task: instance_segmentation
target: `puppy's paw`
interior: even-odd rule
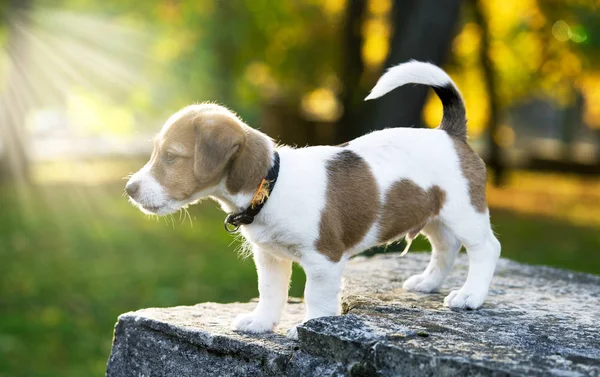
[[[297,326],[294,326],[287,330],[286,336],[291,339],[296,340],[298,340],[298,333]]]
[[[444,300],[444,305],[450,308],[455,309],[476,309],[480,307],[483,303],[486,295],[481,293],[475,292],[470,292],[462,288],[461,289],[452,291]]]
[[[248,313],[237,316],[233,324],[233,330],[242,332],[257,333],[261,333],[272,332],[278,324],[271,319],[257,314],[253,312]]]
[[[410,277],[405,281],[403,285],[403,289],[407,291],[428,293],[436,291],[440,285],[439,281],[434,276],[422,274],[418,274]]]

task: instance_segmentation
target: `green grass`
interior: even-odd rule
[[[0,192],[0,377],[39,376],[92,376],[103,375],[111,344],[113,327],[118,314],[145,307],[188,305],[206,301],[226,302],[247,300],[257,295],[255,271],[251,260],[242,260],[234,251],[238,243],[222,229],[223,215],[211,201],[191,208],[193,227],[186,221],[181,223],[176,215],[174,222],[146,218],[121,196],[122,182],[91,187],[78,185],[46,186],[27,192],[3,188]],[[551,265],[600,274],[600,233],[598,228],[574,226],[566,222],[521,215],[506,211],[493,211],[493,223],[503,245],[503,256],[529,263]],[[304,275],[296,268],[291,295],[302,296]],[[419,239],[411,249],[416,250],[428,248],[425,241]]]
[[[32,192],[26,209],[17,204],[15,191],[3,190],[0,195],[0,314],[0,376],[83,376],[102,375],[110,348],[113,324],[120,313],[152,306],[189,305],[204,301],[226,302],[257,297],[255,270],[251,260],[242,260],[234,251],[237,245],[233,237],[222,230],[223,215],[212,202],[207,202],[192,209],[193,227],[188,222],[157,220],[145,217],[121,196],[122,186],[118,184],[96,188],[51,187]],[[298,284],[293,284],[292,294],[301,295],[302,274],[296,273]]]
[[[577,225],[564,221],[537,216],[520,214],[503,210],[491,210],[493,227],[502,245],[502,256],[511,259],[525,263],[547,265],[600,275],[600,228],[596,226],[585,226]]]

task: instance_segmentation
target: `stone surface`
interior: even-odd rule
[[[108,377],[135,376],[395,376],[596,376],[600,375],[600,277],[543,267],[533,267],[501,259],[488,299],[481,310],[473,311],[453,311],[442,306],[443,297],[462,284],[466,275],[467,261],[464,255],[458,260],[454,271],[438,294],[420,294],[405,292],[401,287],[406,277],[424,270],[429,254],[412,253],[402,259],[396,254],[354,258],[346,267],[343,308],[346,315],[313,320],[299,327],[299,342],[291,341],[284,336],[285,330],[302,319],[303,303],[289,303],[279,329],[275,334],[261,335],[240,334],[230,330],[230,324],[236,315],[252,310],[256,303],[213,304],[209,303],[188,307],[141,310],[121,315],[115,329],[115,338],[107,369]]]

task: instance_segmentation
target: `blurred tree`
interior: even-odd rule
[[[9,58],[7,79],[0,93],[0,139],[4,149],[2,159],[2,171],[4,178],[12,180],[19,184],[29,183],[29,164],[27,152],[27,132],[25,128],[25,118],[29,109],[30,101],[22,96],[24,87],[30,87],[35,84],[28,80],[27,74],[28,50],[29,46],[24,37],[23,28],[28,20],[28,14],[31,10],[33,4],[32,0],[10,0],[3,8],[2,20],[7,26],[7,36],[6,51]]]
[[[349,0],[346,6],[342,42],[343,49],[342,53],[343,57],[340,77],[343,84],[343,89],[341,95],[341,102],[343,110],[343,114],[337,123],[333,143],[342,143],[351,139],[357,134],[362,127],[360,121],[359,112],[362,106],[362,102],[365,96],[364,83],[361,88],[361,77],[363,77],[365,66],[362,58],[361,49],[363,43],[362,28],[365,20],[366,4],[366,0]]]
[[[412,59],[430,62],[437,65],[441,65],[450,50],[451,43],[458,23],[461,5],[461,0],[447,0],[442,2],[434,0],[413,0],[401,1],[394,1],[392,21],[394,30],[389,53],[386,63],[386,68]],[[426,100],[428,88],[419,86],[415,87],[410,86],[397,89],[383,97],[369,103],[364,107],[366,115],[362,128],[355,131],[353,137],[370,129],[380,129],[388,127],[419,127],[421,123],[421,113]]]
[[[338,93],[341,85],[336,70],[341,49],[339,45],[340,29],[343,19],[343,1],[303,2],[271,2],[263,0],[246,0],[233,7],[220,3],[216,3],[215,27],[208,30],[206,37],[216,49],[218,58],[216,62],[218,77],[227,78],[219,83],[220,88],[227,84],[227,98],[221,97],[221,93],[215,94],[226,101],[227,105],[234,106],[252,126],[259,127],[272,136],[286,143],[303,145],[330,141],[329,131],[332,123],[341,115]]]
[[[485,89],[488,95],[488,103],[489,113],[487,126],[488,142],[488,148],[487,163],[494,172],[493,181],[496,186],[503,184],[505,180],[505,166],[502,154],[502,149],[497,141],[499,118],[498,100],[496,78],[495,72],[492,60],[489,55],[490,53],[490,47],[491,35],[487,19],[484,13],[483,4],[483,0],[471,0],[470,4],[472,8],[475,22],[481,31],[481,40],[479,48],[479,60],[482,66]]]
[[[600,95],[597,89],[600,85],[599,61],[600,55],[600,5],[597,1],[583,0],[544,1],[534,0],[515,1],[487,0],[469,3],[478,5],[477,10],[472,6],[468,7],[459,33],[453,42],[452,58],[446,68],[460,87],[467,105],[470,137],[486,141],[483,154],[491,165],[498,165],[501,147],[507,150],[518,147],[520,156],[526,156],[525,167],[538,154],[545,160],[544,168],[567,170],[574,172],[588,169],[573,163],[560,168],[556,159],[573,160],[582,153],[568,144],[581,143],[583,135],[590,135],[584,128],[600,129]],[[442,105],[431,95],[425,110],[426,123],[432,128],[438,125]],[[538,123],[513,124],[513,115],[521,109],[531,114]],[[533,116],[534,110],[527,103],[543,103],[554,115],[547,112]],[[553,138],[555,147],[531,142],[531,135],[537,135],[537,140]],[[554,121],[542,122],[543,116]],[[489,84],[493,79],[492,90]]]
[[[287,143],[298,145],[343,142],[377,128],[420,125],[427,89],[419,87],[401,88],[378,100],[366,103],[361,101],[385,68],[412,59],[426,60],[440,65],[453,45],[453,56],[446,68],[462,90],[467,103],[471,138],[486,135],[491,165],[498,165],[499,146],[509,147],[516,139],[510,125],[502,123],[511,107],[531,97],[542,96],[575,114],[577,106],[583,106],[584,118],[569,115],[566,125],[582,122],[595,129],[600,129],[600,97],[596,88],[600,85],[598,66],[600,25],[598,5],[591,1],[492,0],[479,2],[480,18],[472,11],[462,13],[464,23],[453,42],[453,30],[460,18],[460,1],[408,0],[313,0],[286,2],[272,2],[265,0],[241,0],[235,3],[220,1],[151,0],[147,1],[48,0],[34,3],[36,9],[62,9],[72,18],[57,18],[53,12],[43,22],[54,22],[46,43],[61,42],[61,51],[53,46],[53,53],[63,59],[80,58],[71,67],[83,62],[79,52],[85,50],[86,56],[101,57],[123,69],[129,75],[140,74],[149,86],[125,81],[119,96],[115,95],[116,80],[89,63],[76,73],[84,78],[88,85],[73,85],[60,92],[80,99],[66,101],[72,106],[86,104],[74,112],[80,120],[93,108],[119,107],[118,111],[95,111],[86,118],[113,113],[130,115],[110,116],[108,120],[126,119],[129,123],[155,129],[157,119],[188,103],[210,100],[228,105],[252,125]],[[119,38],[119,33],[76,33],[88,23],[95,21],[124,26],[147,36],[147,43],[131,43],[133,37]],[[428,103],[424,116],[428,125],[437,127],[442,110]],[[31,8],[33,0],[21,1],[0,2],[0,7],[20,7]],[[77,28],[60,27],[61,20],[77,20]],[[107,118],[94,122],[96,132],[103,132]],[[567,141],[577,137],[571,129],[561,132]],[[134,128],[112,126],[111,132],[123,132]],[[129,55],[122,50],[133,45],[137,52]],[[37,63],[29,72],[42,70]],[[43,55],[36,55],[34,60],[42,62]],[[7,140],[18,136],[2,135]]]
[[[597,144],[600,145],[600,95],[598,89],[600,85],[600,16],[600,2],[592,0],[570,1],[553,1],[539,2],[540,11],[550,20],[554,21],[549,32],[553,47],[547,50],[562,50],[564,54],[560,62],[560,66],[552,65],[546,70],[546,74],[551,74],[550,69],[563,68],[555,72],[553,85],[565,88],[560,91],[565,93],[564,98],[560,103],[565,108],[563,121],[561,125],[561,138],[563,142],[562,159],[567,162],[572,162],[575,150],[573,144],[578,127],[584,125],[592,129]],[[567,170],[584,172],[591,170],[596,172],[600,171],[600,150],[596,154],[596,166],[590,170],[588,166],[574,165],[566,165]],[[557,56],[552,56],[551,60],[558,60]]]

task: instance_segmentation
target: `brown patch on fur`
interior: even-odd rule
[[[317,250],[335,262],[340,260],[344,252],[357,244],[366,234],[372,225],[376,221],[379,210],[379,191],[374,177],[367,163],[357,154],[348,150],[337,153],[327,164],[328,177],[326,199],[326,205],[321,215],[319,233],[319,238],[316,243]]]
[[[268,171],[272,164],[272,158],[269,151],[267,139],[257,131],[251,128],[246,126],[246,142],[243,144],[232,162],[226,184],[228,191],[233,194],[240,192],[250,193],[255,192],[261,183],[262,179],[267,175]]]
[[[410,238],[414,238],[422,229],[430,218],[438,215],[445,201],[445,193],[439,186],[435,185],[431,187],[426,191],[408,179],[403,179],[394,183],[386,193],[385,202],[379,225],[379,229],[378,240],[383,243],[393,240],[407,233]]]
[[[160,140],[156,142],[150,162],[153,176],[165,189],[172,198],[183,201],[194,193],[215,185],[227,175],[226,186],[231,193],[255,191],[270,167],[270,158],[267,138],[246,125],[231,112],[223,107],[211,104],[189,106],[166,130]],[[176,158],[169,159],[169,152]]]
[[[344,148],[348,146],[349,144],[349,142],[345,142],[343,143],[342,143],[338,145],[337,146],[337,147]]]
[[[166,190],[169,196],[177,200],[185,200],[195,192],[202,189],[202,185],[198,180],[194,173],[194,160],[195,130],[194,121],[195,113],[190,112],[184,114],[171,125],[165,132],[160,139],[155,141],[154,151],[150,160],[152,175]],[[173,160],[169,160],[169,154],[175,146],[182,149],[183,153],[174,155],[176,156]]]
[[[195,120],[195,145],[194,172],[197,178],[200,182],[215,183],[222,179],[226,172],[225,169],[229,164],[231,160],[241,152],[247,142],[247,138],[245,130],[238,120],[227,114],[216,112],[207,112],[197,116]]]
[[[469,192],[471,203],[476,210],[481,213],[485,212],[487,208],[486,199],[486,190],[487,172],[485,164],[482,160],[471,148],[466,142],[456,137],[452,137],[459,159],[462,172],[464,176],[467,180],[469,185]]]

